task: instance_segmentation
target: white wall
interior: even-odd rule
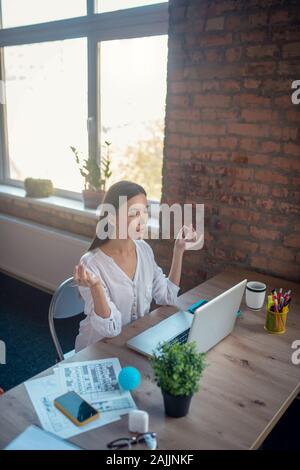
[[[52,291],[65,279],[72,276],[74,267],[80,257],[88,248],[90,240],[86,238],[41,225],[31,222],[0,214],[0,268],[10,273],[27,281]]]

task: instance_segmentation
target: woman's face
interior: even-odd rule
[[[140,194],[133,197],[121,206],[119,210],[117,215],[117,219],[116,230],[117,238],[123,238],[125,237],[120,235],[124,234],[126,238],[137,239],[142,239],[144,235],[146,228],[148,220],[149,208],[146,196],[144,194]],[[121,222],[123,227],[120,231],[120,226]]]

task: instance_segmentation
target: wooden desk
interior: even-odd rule
[[[205,370],[201,383],[200,391],[193,397],[190,413],[187,417],[179,419],[165,418],[161,392],[151,380],[152,374],[148,359],[126,347],[126,340],[176,311],[174,307],[161,307],[124,328],[122,334],[118,337],[99,342],[83,350],[67,361],[85,360],[109,357],[119,357],[122,366],[130,364],[137,367],[141,371],[143,378],[141,386],[132,393],[138,407],[150,412],[150,429],[158,433],[159,449],[254,449],[258,448],[300,390],[300,366],[293,365],[291,361],[291,343],[300,337],[300,289],[298,284],[243,270],[229,269],[179,297],[179,305],[182,310],[200,298],[212,298],[243,279],[264,281],[267,285],[269,290],[274,287],[292,288],[293,292],[293,304],[288,315],[287,332],[283,335],[270,335],[264,329],[265,308],[259,312],[249,311],[242,302],[242,316],[238,319],[233,333],[206,354],[209,367]],[[31,423],[40,424],[23,383],[0,397],[0,449],[5,446]],[[115,438],[128,435],[127,426],[127,415],[119,421],[72,438],[71,441],[86,449],[106,449],[106,443]],[[48,369],[38,376],[50,374],[53,369]]]

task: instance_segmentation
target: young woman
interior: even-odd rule
[[[172,263],[168,278],[156,263],[152,249],[143,239],[143,234],[145,230],[148,217],[148,209],[146,193],[142,186],[128,181],[120,181],[110,187],[103,202],[112,206],[115,210],[115,214],[106,215],[102,214],[101,218],[105,224],[106,237],[95,237],[87,253],[82,256],[79,264],[74,269],[74,279],[85,302],[84,312],[87,316],[80,324],[79,334],[76,339],[75,350],[77,351],[105,337],[112,337],[120,334],[122,326],[148,313],[152,299],[159,305],[175,304],[179,288],[182,266],[183,254],[186,248],[186,238],[177,238],[174,245]],[[125,237],[119,237],[121,224],[125,215]],[[126,196],[126,202],[119,207],[120,196]],[[190,240],[194,240],[197,233],[193,230]]]

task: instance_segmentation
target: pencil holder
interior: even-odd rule
[[[273,305],[272,299],[271,296],[268,296],[267,310],[266,317],[265,328],[269,333],[276,334],[281,334],[285,333],[286,329],[286,321],[287,315],[289,308],[288,306],[283,307],[282,312],[276,312],[270,309]]]

